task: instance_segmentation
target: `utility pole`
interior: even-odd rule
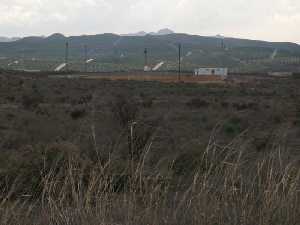
[[[68,63],[69,57],[69,44],[70,43],[66,42],[65,51],[65,57],[66,71],[69,71],[69,61]]]
[[[21,66],[21,70],[25,71],[25,51],[26,50],[22,49],[22,53]]]
[[[84,72],[87,72],[87,45],[84,45]]]
[[[181,49],[182,47],[180,43],[178,45],[178,51],[179,55],[178,62],[178,81],[181,81]]]
[[[145,58],[144,65],[144,70],[147,70],[148,66],[148,50],[149,49],[145,48],[144,53]]]

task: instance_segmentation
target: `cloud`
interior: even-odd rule
[[[291,41],[300,42],[300,32],[298,28],[300,24],[300,1],[296,0],[226,0],[210,0],[209,2],[205,0],[0,0],[0,35],[48,35],[55,32],[61,32],[68,35],[104,33],[105,32],[124,33],[133,32],[141,30],[152,31],[167,27],[179,32],[185,32],[203,35],[214,35],[219,33],[224,35],[257,39],[262,39],[280,41]]]

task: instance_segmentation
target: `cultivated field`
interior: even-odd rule
[[[0,225],[59,225],[140,224],[193,225],[239,224],[248,225],[297,225],[300,220],[300,81],[297,77],[273,78],[261,76],[229,76],[230,82],[202,83],[183,76],[184,82],[176,82],[176,78],[159,77],[147,82],[137,80],[137,76],[121,77],[116,73],[114,79],[105,75],[100,77],[88,76],[54,76],[47,74],[31,74],[1,71],[0,76],[0,187]]]

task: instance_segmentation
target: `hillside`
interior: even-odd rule
[[[161,61],[167,62],[163,69],[174,69],[178,58],[177,47],[178,43],[181,43],[183,47],[183,68],[189,70],[199,66],[224,66],[234,69],[248,70],[255,69],[260,71],[273,69],[280,70],[299,70],[300,59],[300,46],[294,43],[276,42],[270,42],[244,39],[209,37],[175,33],[164,35],[126,36],[112,34],[108,34],[77,36],[66,37],[61,34],[54,34],[46,38],[42,37],[27,37],[14,42],[4,43],[0,43],[0,57],[10,58],[16,60],[21,59],[26,60],[34,58],[35,61],[44,60],[53,64],[49,68],[64,60],[65,54],[65,43],[69,42],[70,60],[74,62],[74,70],[79,68],[77,64],[83,61],[84,57],[84,45],[88,46],[88,57],[96,59],[95,65],[102,66],[105,70],[105,65],[114,69],[117,64],[120,68],[137,69],[143,67],[144,59],[143,53],[145,48],[148,48],[149,56],[149,64],[154,65]],[[45,69],[42,64],[27,62],[26,65],[32,69]],[[0,61],[0,66],[4,67],[7,65],[7,61]]]

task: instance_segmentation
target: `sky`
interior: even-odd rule
[[[0,36],[25,36],[42,35],[47,36],[53,33],[61,33],[68,35],[111,33],[123,34],[141,31],[151,32],[164,28],[169,28],[179,33],[185,33],[209,36],[220,34],[224,36],[275,41],[287,41],[300,43],[300,0],[185,0],[0,0]]]

